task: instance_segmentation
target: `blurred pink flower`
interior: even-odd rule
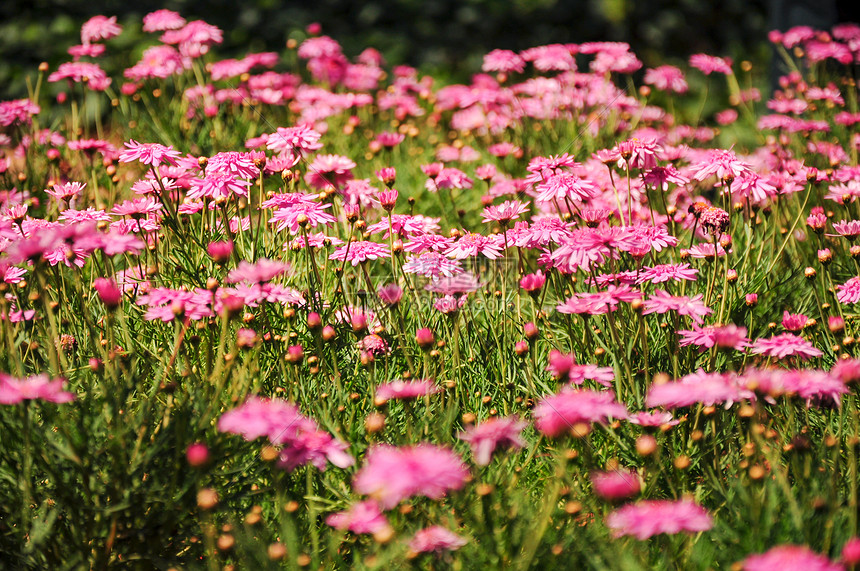
[[[81,26],[81,36],[82,44],[86,45],[97,41],[109,39],[120,34],[122,30],[121,26],[117,24],[117,16],[109,17],[98,15],[91,18]]]
[[[62,390],[65,379],[59,378],[52,381],[47,375],[43,374],[21,379],[15,378],[0,372],[0,404],[18,404],[26,400],[41,400],[54,403],[66,403],[76,399],[72,393]]]
[[[415,446],[399,448],[387,445],[377,445],[371,448],[367,454],[364,465],[353,478],[353,486],[356,492],[370,496],[378,501],[382,509],[391,509],[401,501],[413,496],[423,496],[437,500],[442,498],[448,490],[461,489],[469,472],[458,455],[448,448],[430,444],[419,444]]]
[[[526,444],[520,434],[527,424],[523,421],[516,417],[506,417],[504,418],[490,418],[477,425],[472,425],[459,435],[460,439],[470,444],[475,463],[482,466],[488,465],[495,450],[501,448],[522,448]]]
[[[611,418],[623,418],[627,417],[627,411],[623,404],[616,402],[614,393],[610,391],[599,392],[586,389],[565,389],[559,393],[548,396],[538,403],[534,410],[535,427],[546,436],[555,437],[573,428],[576,423],[583,423],[604,422]]]
[[[377,504],[374,500],[366,500],[354,504],[346,511],[336,513],[329,515],[326,519],[326,524],[337,529],[344,530],[348,530],[354,533],[363,534],[367,533],[372,534],[391,528],[389,523]]]
[[[415,553],[437,552],[457,550],[467,544],[467,540],[445,528],[440,526],[432,526],[418,531],[409,542],[408,546],[411,551]]]
[[[381,401],[396,400],[408,400],[439,393],[442,389],[434,383],[432,379],[423,379],[421,380],[397,380],[378,385],[376,389],[376,399]]]
[[[779,545],[762,554],[750,555],[741,562],[741,568],[745,571],[772,571],[778,569],[782,571],[843,571],[843,566],[829,560],[826,556],[815,553],[807,547],[798,545]]]
[[[606,500],[615,501],[631,497],[639,493],[641,489],[639,475],[633,470],[625,468],[616,469],[604,472],[600,471],[595,471],[590,474],[590,477],[595,494]]]
[[[644,540],[659,534],[695,533],[709,530],[713,525],[713,520],[706,510],[692,501],[687,499],[678,501],[664,500],[645,501],[627,505],[609,514],[606,518],[606,523],[616,537],[627,535],[631,535],[640,540]]]

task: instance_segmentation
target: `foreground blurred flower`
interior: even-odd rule
[[[421,530],[416,533],[409,543],[408,547],[412,552],[417,553],[435,552],[456,550],[467,544],[467,540],[445,528],[440,526],[432,526]]]
[[[736,378],[732,375],[720,373],[707,373],[700,369],[696,372],[689,374],[676,381],[662,384],[653,384],[647,394],[645,403],[646,407],[664,407],[670,409],[691,406],[698,403],[707,406],[725,403],[727,406],[744,398],[751,398],[751,391],[744,390],[739,386]]]
[[[612,501],[624,499],[635,495],[639,493],[641,488],[638,474],[634,471],[629,469],[617,469],[604,472],[598,471],[592,472],[590,477],[595,494],[604,499]]]
[[[393,399],[398,400],[408,400],[441,392],[441,388],[434,383],[431,379],[409,381],[399,380],[381,384],[376,389],[375,403],[383,403]]]
[[[56,403],[65,403],[76,399],[72,393],[61,390],[65,380],[61,378],[51,381],[46,374],[33,376],[23,379],[17,379],[0,372],[0,404],[17,404],[27,400],[41,400]]]
[[[627,411],[623,404],[616,402],[614,393],[610,391],[599,392],[590,390],[568,390],[546,397],[534,408],[535,427],[546,436],[554,437],[572,429],[580,423],[604,422],[610,418],[626,418]]]
[[[681,501],[661,500],[644,501],[634,504],[627,505],[609,514],[606,518],[606,523],[616,537],[627,535],[633,536],[640,540],[644,540],[659,534],[676,534],[681,532],[694,533],[710,530],[714,522],[706,510],[691,500],[686,499]]]
[[[470,443],[473,456],[477,465],[485,466],[490,463],[492,454],[497,448],[522,448],[526,444],[521,435],[522,430],[527,426],[525,422],[516,417],[508,417],[504,418],[491,418],[478,425],[471,426],[459,436],[461,440]]]
[[[326,519],[326,524],[340,530],[348,530],[354,533],[361,534],[369,533],[374,534],[390,529],[390,525],[377,504],[374,500],[365,500],[352,505],[348,510],[329,515]]]
[[[762,554],[752,555],[741,561],[741,568],[745,571],[770,571],[778,569],[782,571],[838,571],[845,569],[840,565],[830,561],[826,556],[815,553],[805,546],[793,545],[779,545]]]
[[[461,489],[469,472],[459,456],[450,449],[430,444],[420,444],[412,447],[398,448],[387,445],[373,446],[367,454],[364,465],[355,476],[353,483],[354,490],[359,493],[368,495],[377,500],[383,509],[391,509],[404,499],[414,496],[423,496],[433,499],[441,499],[447,491]]]
[[[201,467],[208,463],[209,459],[209,450],[206,444],[199,442],[195,442],[188,446],[186,450],[186,459],[189,465],[193,467]]]
[[[122,292],[117,285],[114,280],[107,278],[97,278],[93,283],[93,287],[106,307],[111,310],[117,308],[120,304],[122,300]]]

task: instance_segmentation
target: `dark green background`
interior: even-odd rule
[[[161,2],[117,0],[86,2],[67,0],[1,0],[0,5],[0,98],[25,95],[24,73],[32,74],[40,61],[48,61],[53,68],[69,59],[64,50],[79,42],[79,26],[92,15],[116,15],[125,27],[124,38],[111,41],[111,52],[127,50],[126,59],[132,64],[143,46],[142,39],[152,43],[157,37],[140,32],[142,15],[159,8],[169,8],[189,19],[202,19],[225,30],[225,40],[216,53],[226,56],[264,50],[283,51],[287,37],[303,38],[303,28],[310,22],[321,22],[324,32],[341,42],[347,55],[352,57],[369,45],[381,50],[390,64],[407,63],[450,80],[463,81],[480,69],[481,55],[494,48],[522,49],[548,43],[606,40],[629,42],[646,65],[682,60],[698,52],[749,58],[768,57],[764,43],[768,22],[765,0],[722,0],[716,3],[699,0],[429,0],[316,0],[311,2],[183,0]]]

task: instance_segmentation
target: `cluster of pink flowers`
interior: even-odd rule
[[[223,414],[218,423],[218,431],[242,435],[248,442],[265,436],[271,444],[280,447],[279,458],[279,465],[290,471],[299,466],[310,463],[321,470],[325,469],[327,461],[340,468],[346,468],[354,463],[354,458],[347,453],[348,445],[334,438],[328,433],[319,429],[315,421],[300,414],[298,407],[291,403],[276,399],[265,400],[254,396],[238,407]]]

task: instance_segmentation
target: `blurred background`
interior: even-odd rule
[[[767,60],[770,53],[765,41],[769,25],[767,0],[722,0],[716,3],[693,0],[321,0],[294,2],[278,0],[158,0],[101,0],[87,3],[80,0],[1,0],[0,5],[0,99],[26,96],[25,74],[33,75],[40,61],[49,61],[52,69],[69,58],[65,49],[80,42],[80,25],[94,15],[118,16],[125,34],[109,43],[109,53],[122,49],[130,50],[128,61],[133,64],[142,49],[158,38],[141,32],[141,20],[144,14],[163,7],[180,12],[187,20],[202,19],[224,30],[224,44],[215,49],[220,57],[240,56],[252,51],[284,51],[287,38],[304,39],[304,27],[313,22],[321,23],[323,32],[340,42],[349,58],[369,46],[379,49],[390,64],[410,64],[445,81],[465,81],[480,68],[482,55],[497,47],[518,50],[549,43],[579,43],[587,41],[627,41],[646,66],[684,61],[691,54],[701,52],[757,61]]]

